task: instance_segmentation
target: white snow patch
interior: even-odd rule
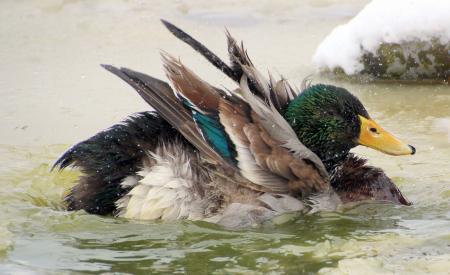
[[[410,41],[429,41],[434,38],[439,40],[444,46],[450,42],[450,0],[374,0],[364,7],[362,11],[346,24],[336,27],[325,39],[319,46],[313,57],[313,62],[320,68],[332,68],[341,67],[347,75],[355,74],[361,71],[363,67],[359,60],[364,50],[374,53],[381,43],[400,43]]]

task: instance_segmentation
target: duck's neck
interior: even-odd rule
[[[344,143],[337,142],[329,139],[325,139],[317,138],[318,135],[315,135],[309,138],[309,134],[305,134],[300,137],[300,141],[320,158],[324,164],[328,172],[330,172],[335,168],[343,163],[348,155],[351,148],[353,147],[352,144]]]
[[[350,151],[345,151],[347,152],[342,152],[331,157],[327,158],[322,158],[319,156],[324,164],[327,171],[328,172],[331,174],[335,169],[335,168],[340,166],[344,163],[348,156],[349,152]]]
[[[354,147],[353,143],[342,141],[342,139],[326,132],[308,129],[303,129],[302,127],[298,127],[295,129],[298,134],[297,136],[302,143],[319,157],[326,167],[327,171],[331,170],[343,162],[349,153],[350,150]]]

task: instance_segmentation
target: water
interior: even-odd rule
[[[159,48],[180,57],[184,62],[213,84],[233,87],[232,83],[172,36],[159,23],[158,18],[164,18],[181,26],[222,56],[226,54],[224,25],[239,39],[244,39],[253,60],[263,71],[267,68],[276,73],[281,73],[298,86],[304,77],[315,72],[310,59],[317,45],[333,27],[351,18],[368,1],[286,1],[280,4],[269,1],[198,2],[100,1],[63,0],[27,1],[4,0],[0,4],[0,117],[0,274],[46,274],[116,272],[145,274],[149,272],[203,274],[315,273],[330,274],[448,273],[450,269],[450,191],[449,186],[450,164],[450,88],[446,86],[418,85],[337,83],[353,92],[362,100],[372,116],[383,126],[417,148],[417,154],[409,157],[392,157],[360,147],[355,152],[369,158],[371,164],[382,167],[414,204],[409,207],[380,204],[366,204],[337,211],[281,218],[258,228],[240,231],[227,230],[207,223],[182,221],[174,223],[140,222],[63,211],[61,199],[79,174],[75,171],[49,173],[50,166],[59,155],[72,144],[87,137],[131,114],[148,108],[132,89],[99,67],[100,62],[125,66],[164,78],[159,59]],[[314,82],[334,82],[314,75]]]

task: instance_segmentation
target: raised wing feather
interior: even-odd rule
[[[284,79],[278,80],[280,81],[275,80],[271,74],[269,74],[270,82],[266,80],[264,76],[255,68],[249,57],[247,52],[244,47],[243,42],[239,45],[227,30],[228,51],[232,65],[232,68],[236,75],[240,76],[238,83],[244,74],[249,80],[249,89],[266,101],[272,101],[276,109],[279,111],[285,107],[291,100],[295,98],[296,94],[288,82]]]
[[[246,99],[259,104],[250,104],[259,111],[260,118],[268,120],[265,124],[282,126],[285,131],[270,130],[266,127],[270,134],[278,135],[276,139],[283,142],[283,145],[289,150],[298,158],[309,159],[317,168],[323,177],[327,177],[326,169],[320,159],[310,150],[301,143],[291,128],[281,116],[279,112],[297,95],[287,81],[283,79],[277,81],[270,75],[270,82],[266,80],[262,74],[255,68],[242,44],[239,46],[235,39],[227,31],[228,45],[228,50],[232,64],[231,68],[216,55],[191,36],[169,22],[162,20],[165,26],[178,38],[193,48],[201,54],[216,67],[222,71],[228,76],[240,84],[242,76],[246,76],[248,91]],[[256,106],[261,104],[262,108]],[[273,123],[275,119],[277,123]]]

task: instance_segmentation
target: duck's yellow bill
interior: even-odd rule
[[[392,155],[412,155],[416,151],[414,147],[403,142],[385,130],[373,120],[369,119],[359,116],[361,123],[360,135],[358,141],[360,145],[366,146],[385,153]]]

